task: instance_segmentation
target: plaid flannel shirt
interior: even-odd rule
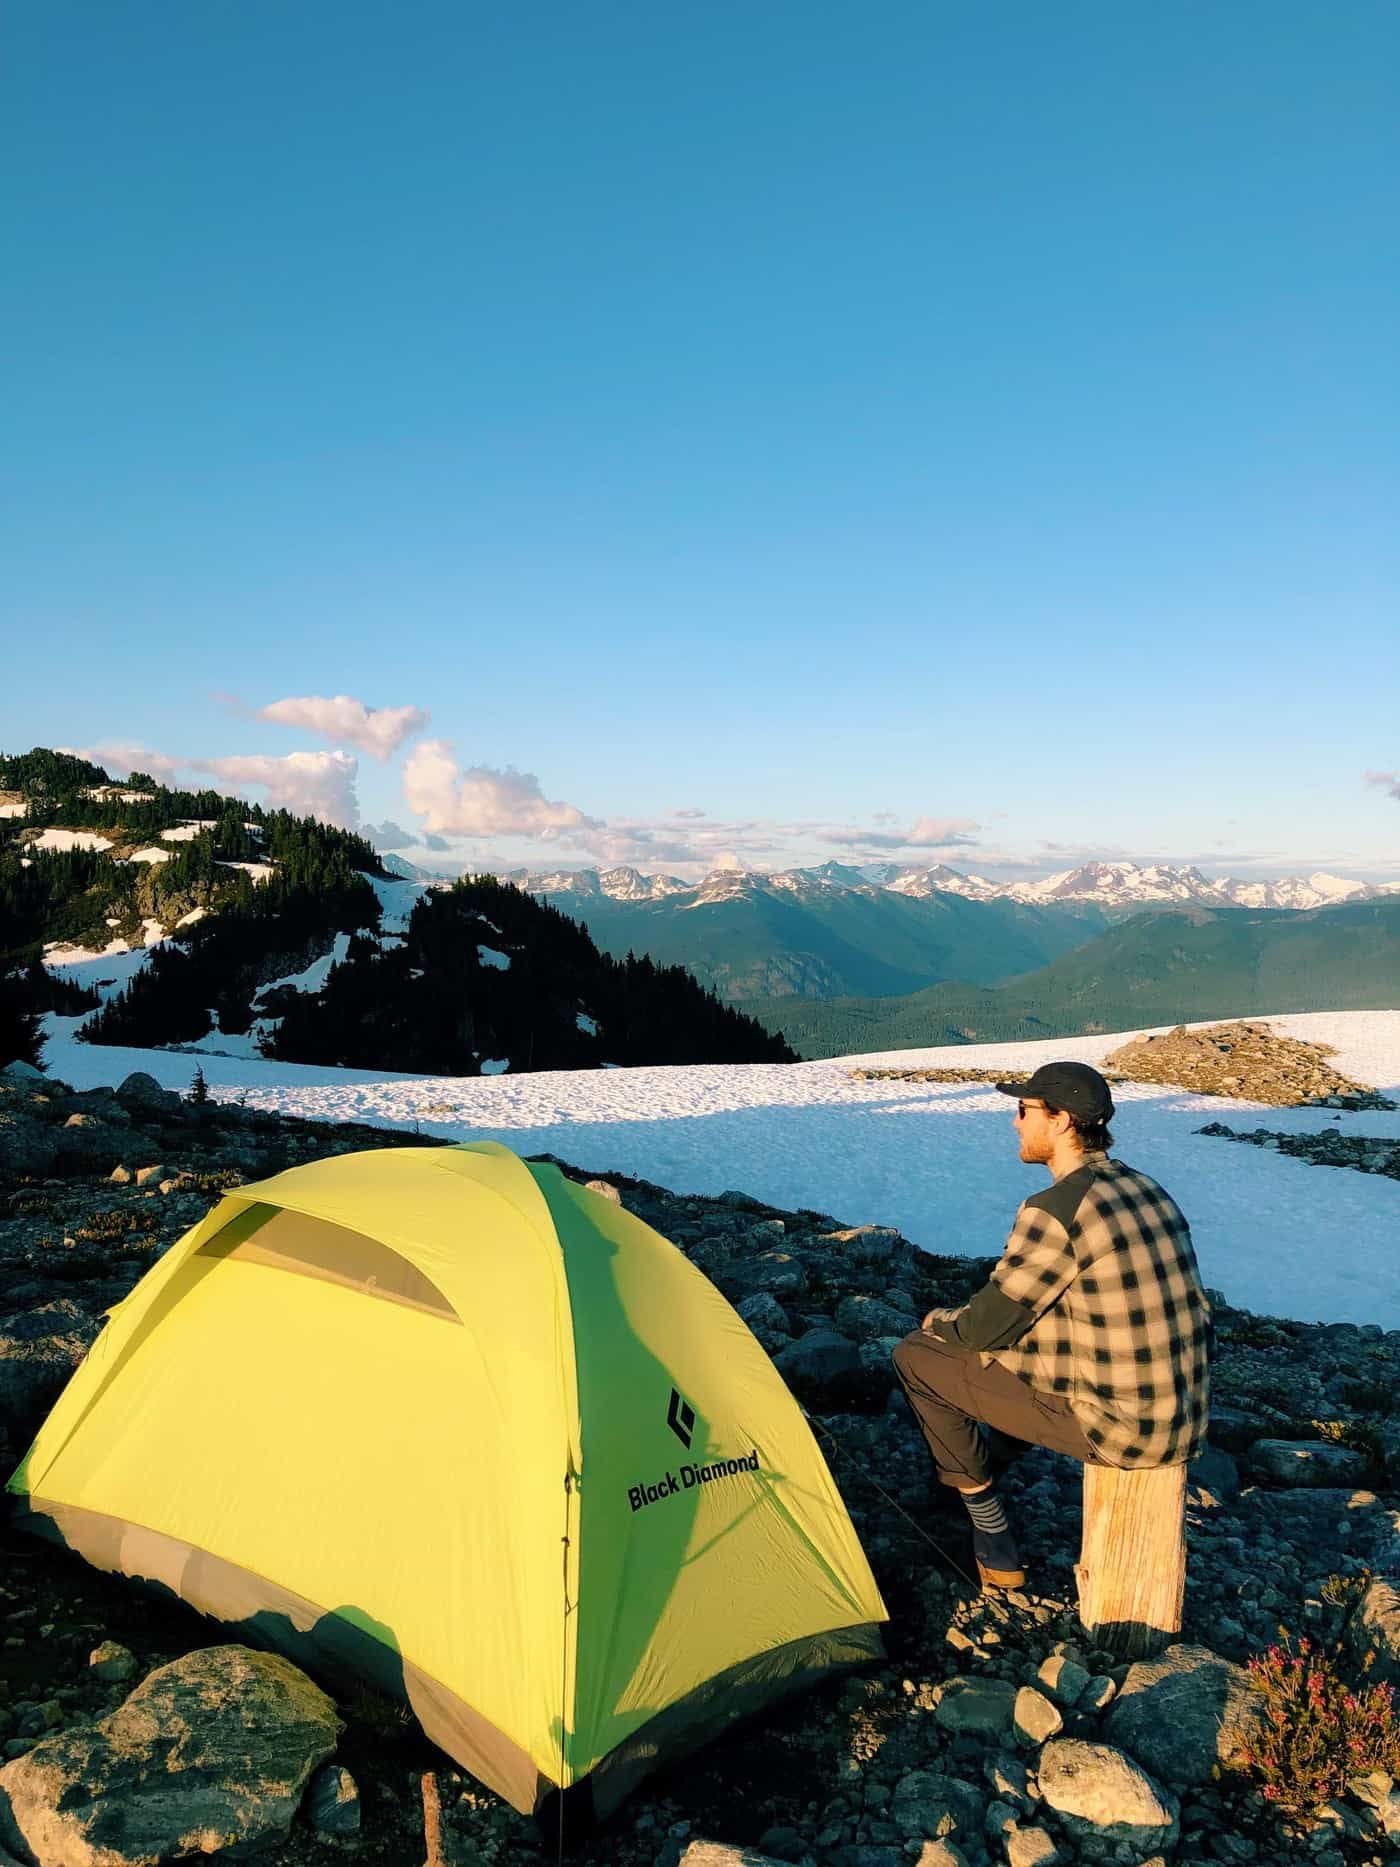
[[[1170,1196],[1152,1178],[1102,1154],[1094,1154],[1084,1165],[1024,1202],[990,1281],[1011,1301],[1032,1309],[1035,1317],[1019,1340],[983,1354],[1037,1389],[1063,1395],[1104,1462],[1124,1468],[1184,1463],[1198,1454],[1206,1440],[1213,1327],[1186,1220]]]

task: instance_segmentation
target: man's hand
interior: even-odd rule
[[[955,1321],[962,1312],[962,1306],[932,1308],[925,1316],[921,1325],[922,1329],[927,1332],[934,1321],[949,1322]]]

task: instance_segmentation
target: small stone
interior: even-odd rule
[[[1013,1728],[1018,1739],[1026,1744],[1039,1744],[1056,1735],[1063,1727],[1063,1718],[1058,1708],[1040,1692],[1029,1686],[1024,1686],[1017,1692],[1014,1704]]]
[[[302,1811],[310,1825],[320,1834],[332,1837],[343,1837],[359,1833],[361,1808],[358,1788],[351,1774],[342,1766],[330,1763],[323,1766],[312,1776],[303,1801]]]
[[[1066,1656],[1053,1654],[1042,1663],[1037,1674],[1038,1680],[1055,1702],[1067,1709],[1077,1705],[1082,1694],[1091,1682],[1090,1674],[1084,1667]]]
[[[89,1654],[89,1668],[94,1678],[104,1682],[117,1683],[131,1678],[137,1670],[137,1661],[128,1648],[114,1641],[105,1641]]]
[[[621,1194],[617,1187],[611,1183],[600,1179],[596,1179],[585,1182],[585,1189],[617,1205],[622,1205]]]
[[[166,1170],[163,1164],[154,1164],[138,1168],[135,1175],[135,1182],[138,1187],[143,1187],[160,1180],[166,1176]]]
[[[981,1680],[958,1676],[948,1681],[935,1713],[936,1722],[951,1733],[1003,1738],[1011,1735],[1018,1691],[1013,1683],[994,1679]]]
[[[109,1182],[120,1185],[130,1184],[132,1177],[131,1173],[124,1165],[120,1164],[111,1171]]]

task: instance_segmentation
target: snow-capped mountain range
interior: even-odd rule
[[[1129,862],[1092,863],[1035,880],[1000,883],[942,865],[915,868],[886,862],[853,866],[831,861],[817,867],[767,873],[731,868],[716,870],[697,884],[664,874],[646,875],[632,867],[538,873],[519,869],[504,876],[533,894],[635,902],[692,896],[676,906],[708,905],[762,890],[802,897],[830,890],[885,890],[921,899],[941,892],[979,901],[1003,899],[1034,906],[1080,903],[1116,908],[1165,904],[1303,910],[1400,894],[1400,883],[1379,885],[1320,872],[1265,881],[1207,878],[1195,866],[1139,865]]]

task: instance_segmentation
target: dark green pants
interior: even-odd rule
[[[1084,1463],[1101,1462],[1065,1398],[1034,1389],[994,1361],[984,1367],[979,1354],[955,1346],[921,1330],[908,1335],[893,1352],[894,1368],[933,1457],[940,1481],[960,1491],[978,1488],[990,1479],[979,1422],[1014,1439],[1064,1453]]]

